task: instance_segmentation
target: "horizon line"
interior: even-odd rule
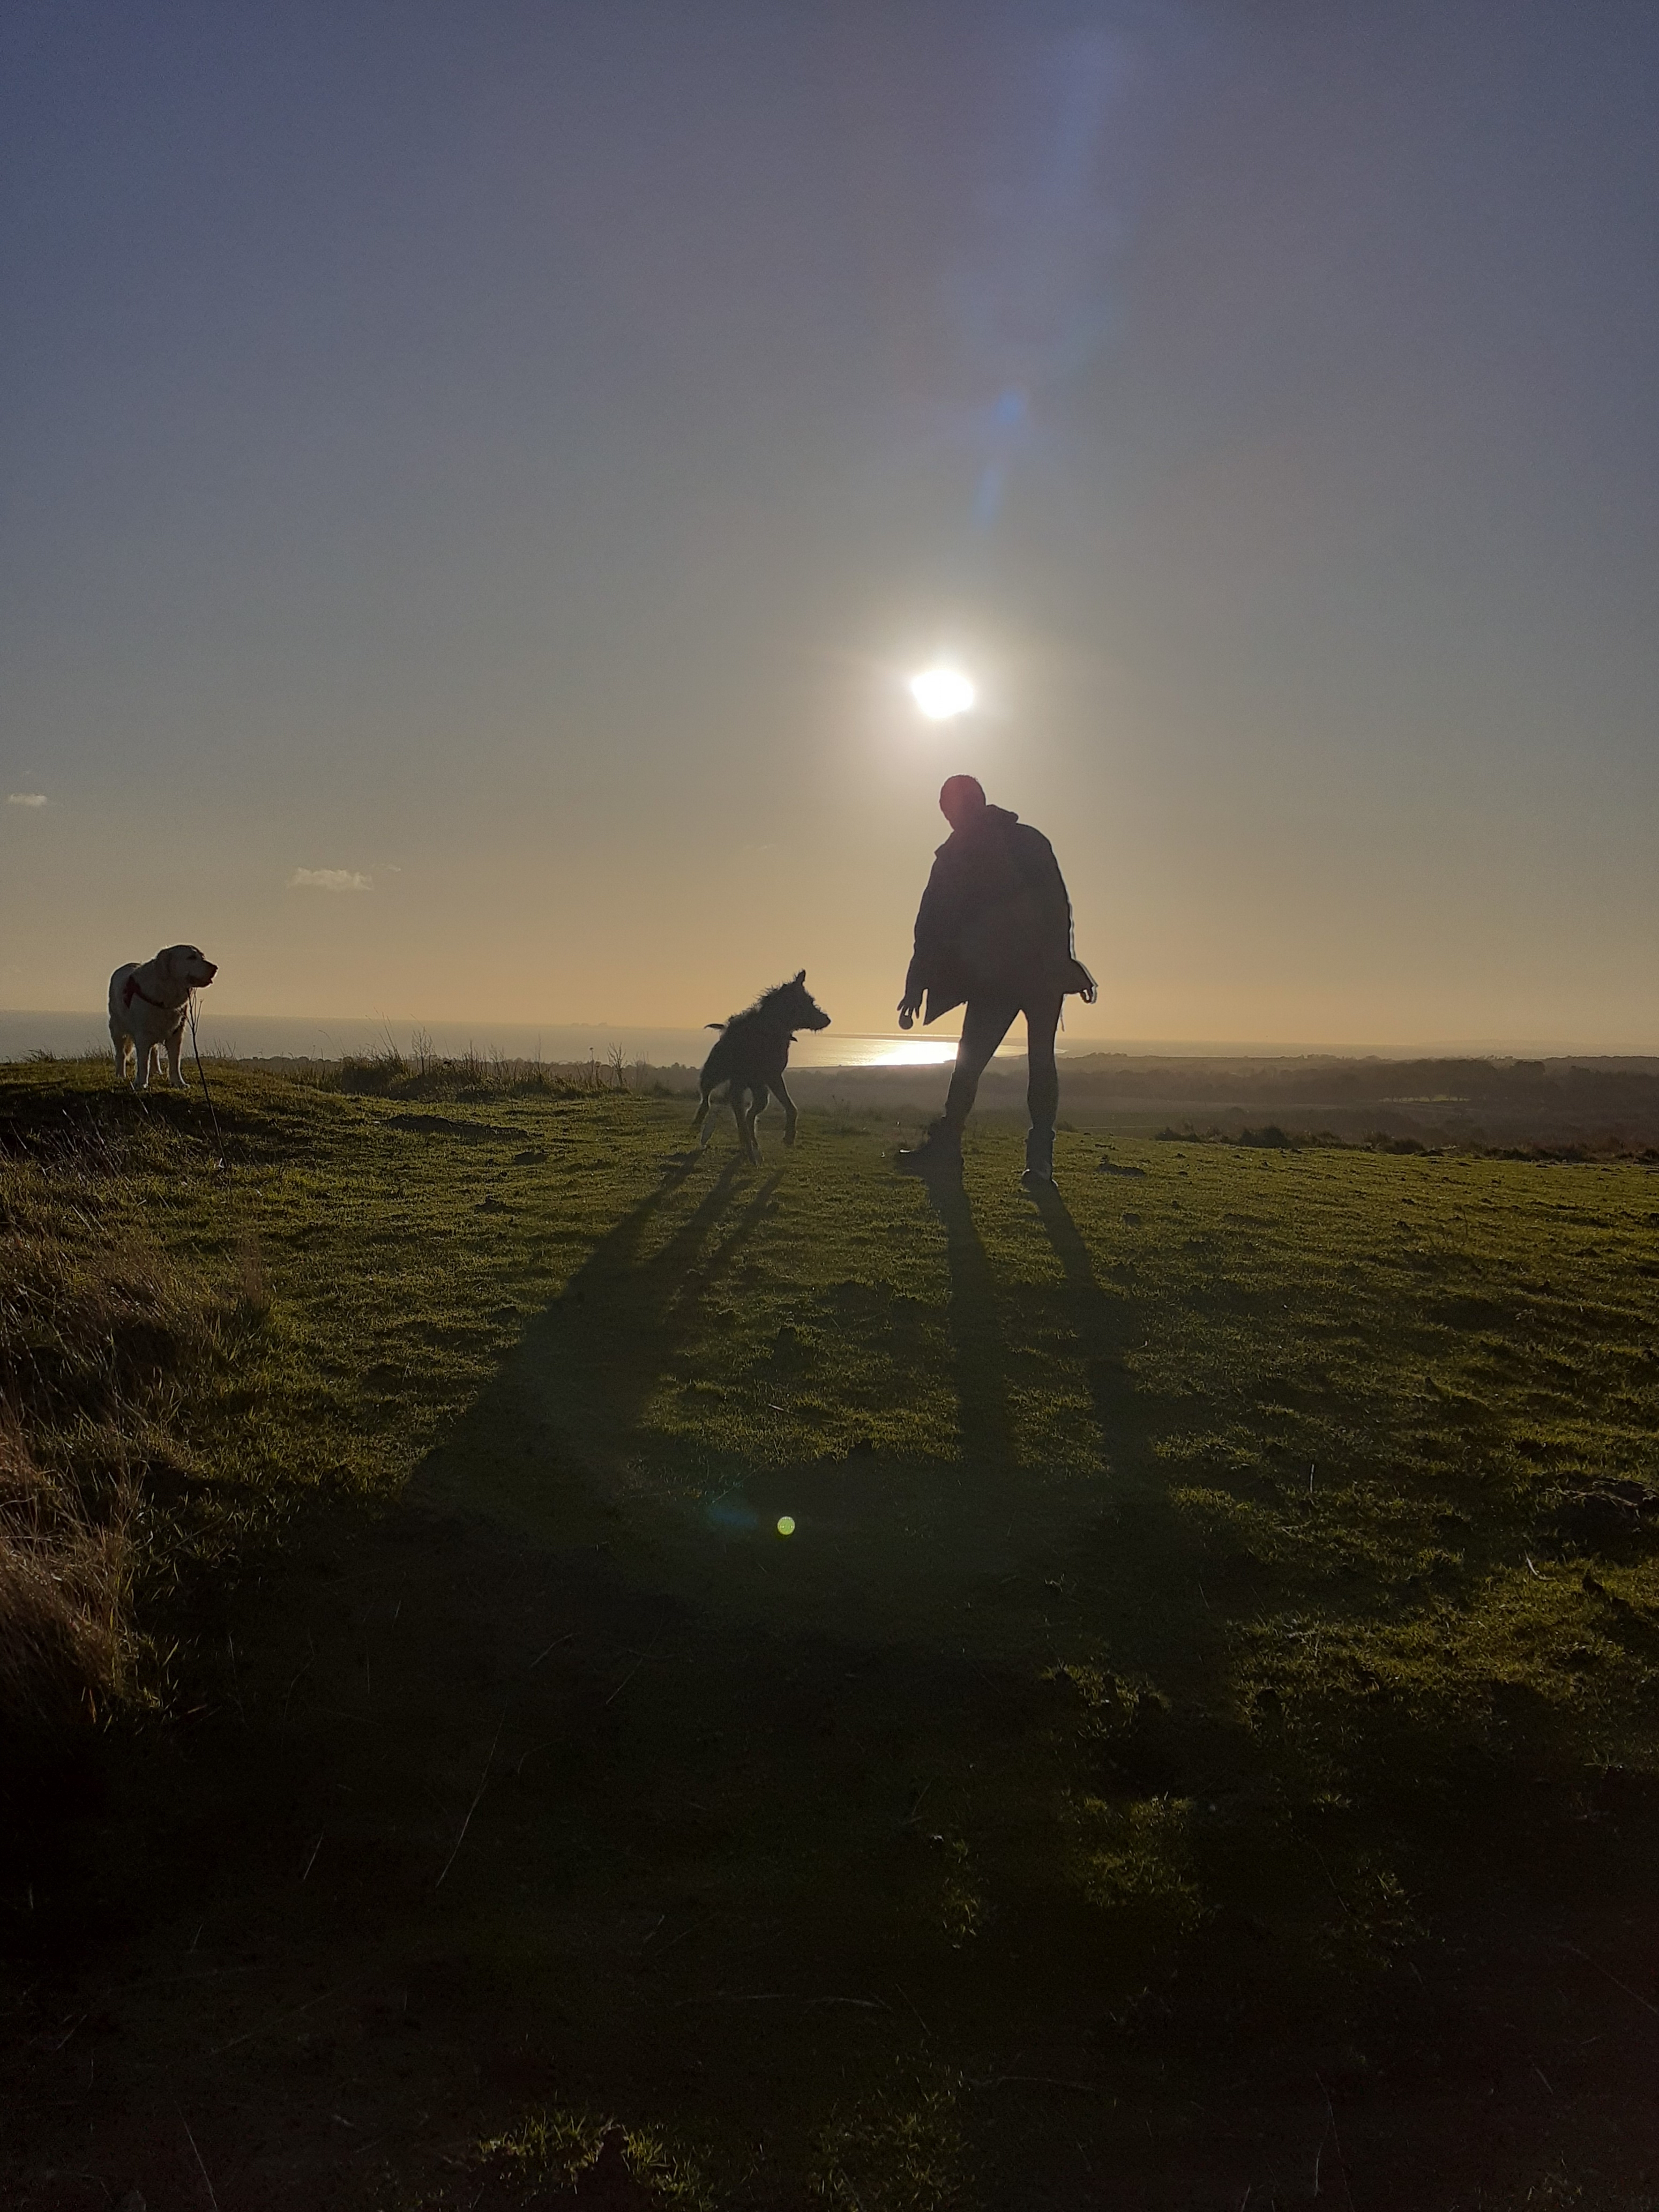
[[[1073,1059],[1089,1054],[1231,1059],[1556,1059],[1564,1058],[1659,1059],[1659,1045],[1531,1038],[1452,1037],[1400,1042],[1186,1037],[1066,1036],[1056,1040],[1060,1055]],[[521,1031],[526,1038],[548,1032],[584,1033],[598,1046],[626,1043],[629,1036],[700,1036],[707,1024],[676,1022],[490,1019],[364,1014],[261,1013],[249,1010],[225,1011],[204,1004],[198,1018],[221,1030],[236,1023],[304,1025],[321,1030],[347,1025],[385,1033],[437,1029],[483,1036],[492,1031]],[[847,1030],[821,1039],[820,1049],[830,1051],[839,1042],[945,1043],[955,1040],[953,1029],[910,1031]],[[87,1022],[101,1031],[107,1018],[101,1009],[0,1007],[0,1024]],[[1023,1046],[1002,1047],[1000,1056],[1023,1056]]]

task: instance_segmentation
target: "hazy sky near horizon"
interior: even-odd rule
[[[842,1028],[890,1027],[945,774],[966,768],[1054,841],[1102,997],[1073,1036],[1370,1042],[1535,1039],[1659,1051],[1659,10],[1620,0],[641,0],[14,1],[0,21],[0,1006],[97,1007],[113,964],[187,938],[222,963],[215,1005],[242,1012],[696,1024],[801,965]],[[984,711],[942,732],[915,718],[902,678],[941,650],[979,678]]]

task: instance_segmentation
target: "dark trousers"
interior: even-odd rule
[[[1064,996],[1057,991],[1030,995],[1025,999],[969,999],[965,1008],[961,1038],[944,1115],[945,1125],[959,1132],[969,1116],[981,1076],[1019,1012],[1025,1014],[1028,1049],[1028,1107],[1035,1127],[1052,1127],[1055,1118],[1059,1091],[1054,1044]]]

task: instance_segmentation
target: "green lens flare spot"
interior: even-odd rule
[[[796,1524],[793,1517],[788,1515],[781,1516],[776,1523],[777,1534],[786,1537],[794,1533]]]

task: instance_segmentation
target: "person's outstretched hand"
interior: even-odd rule
[[[920,1009],[921,1002],[920,998],[913,998],[908,994],[899,1003],[897,1012],[900,1029],[907,1031],[913,1027],[915,1017]]]

